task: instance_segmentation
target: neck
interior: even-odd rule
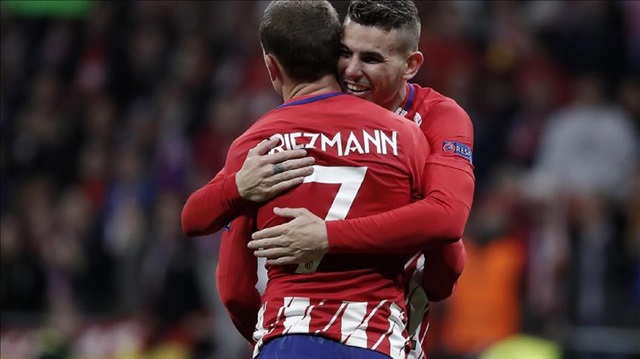
[[[320,94],[339,91],[341,90],[337,80],[333,74],[329,74],[313,82],[300,82],[296,83],[292,82],[286,82],[283,86],[283,99],[285,102],[297,97]]]
[[[401,106],[408,94],[407,93],[407,82],[403,82],[402,86],[401,87],[394,97],[387,103],[381,106],[383,107],[393,112],[394,112]]]

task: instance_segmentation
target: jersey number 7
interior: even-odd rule
[[[340,184],[340,187],[333,202],[328,211],[325,220],[334,220],[345,219],[352,205],[364,179],[367,171],[367,167],[329,166],[321,166],[315,165],[313,173],[305,178],[303,183]],[[295,273],[314,273],[322,259],[314,260],[298,265]]]

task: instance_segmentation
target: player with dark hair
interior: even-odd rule
[[[409,0],[378,1],[368,0],[355,0],[350,3],[343,27],[343,36],[338,71],[343,91],[376,103],[409,119],[419,126],[431,147],[423,149],[431,153],[426,171],[429,189],[424,199],[404,207],[373,216],[326,222],[302,208],[278,210],[278,214],[293,219],[285,224],[255,233],[249,246],[256,250],[255,255],[268,258],[268,264],[283,264],[302,263],[319,258],[326,253],[382,253],[407,249],[422,250],[407,266],[407,299],[411,308],[409,332],[413,334],[414,349],[411,353],[412,359],[425,357],[425,337],[428,326],[428,301],[443,300],[451,294],[464,266],[465,254],[461,238],[473,201],[474,181],[472,160],[473,132],[472,124],[466,112],[452,100],[428,88],[407,82],[414,77],[423,62],[423,56],[418,50],[420,22],[415,4]]]
[[[423,252],[407,265],[407,278],[412,280],[407,289],[407,297],[411,297],[414,314],[410,318],[409,329],[414,335],[414,343],[424,339],[428,326],[427,301],[443,300],[451,294],[465,263],[464,247],[460,239],[472,204],[474,181],[471,153],[473,142],[473,128],[467,115],[454,101],[439,94],[434,90],[409,83],[423,62],[423,56],[417,49],[421,25],[413,1],[351,1],[344,25],[344,38],[338,67],[343,89],[347,92],[378,103],[416,123],[421,128],[431,147],[427,174],[430,179],[430,189],[423,200],[379,215],[326,222],[303,209],[276,209],[277,214],[294,219],[289,222],[255,234],[250,246],[257,249],[255,255],[267,257],[267,264],[304,263],[321,257],[326,253],[364,253],[409,248]],[[236,173],[222,174],[190,198],[191,206],[185,206],[183,221],[186,233],[205,234],[219,229],[250,201],[260,202],[296,185],[310,168],[306,158],[291,159],[304,156],[302,149],[265,154],[274,145],[273,141],[263,143],[249,153],[242,169]],[[424,356],[422,345],[416,344],[411,354],[416,359]],[[420,241],[430,242],[428,247],[420,248]],[[280,172],[271,169],[281,161]],[[415,238],[415,242],[406,241],[407,236]],[[419,314],[424,311],[423,323]],[[287,154],[285,159],[275,158]]]
[[[284,104],[267,113],[231,144],[225,165],[226,173],[234,173],[242,167],[248,151],[267,138],[275,139],[277,144],[272,153],[299,148],[307,150],[315,159],[314,173],[304,178],[304,183],[264,203],[243,207],[222,237],[217,275],[219,293],[235,325],[246,338],[255,341],[255,354],[260,358],[380,358],[404,359],[409,349],[406,324],[404,282],[404,265],[411,254],[404,251],[380,254],[328,254],[321,259],[295,266],[268,266],[269,282],[261,298],[255,289],[257,264],[246,242],[251,231],[281,224],[285,220],[273,213],[274,207],[306,206],[310,212],[329,220],[336,220],[373,215],[408,204],[422,196],[427,186],[423,177],[430,146],[416,125],[375,104],[341,92],[335,73],[335,63],[339,50],[341,26],[334,8],[326,1],[275,0],[266,8],[260,27],[260,36],[266,66],[274,88],[284,99]],[[278,165],[271,165],[273,173],[279,172]]]

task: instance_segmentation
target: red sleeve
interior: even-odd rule
[[[468,116],[452,99],[431,106],[430,112],[424,117],[423,130],[431,148],[423,180],[425,198],[397,209],[372,216],[353,219],[326,222],[330,253],[389,253],[410,252],[426,249],[428,244],[435,241],[444,242],[453,242],[462,237],[472,203],[475,184],[471,154],[473,143],[473,128]]]
[[[182,213],[182,224],[183,232],[188,236],[207,235],[218,231],[231,220],[234,216],[247,202],[239,194],[235,180],[235,173],[228,174],[224,167],[212,180],[202,187],[191,194],[184,205]]]
[[[430,301],[440,301],[449,297],[453,292],[458,279],[462,273],[466,262],[466,252],[461,238],[459,240],[451,243],[435,244],[430,249],[423,251],[425,258],[422,282],[422,286]]]
[[[241,168],[245,160],[249,149],[256,145],[256,140],[252,138],[248,130],[232,143],[228,151],[224,168],[208,183],[191,194],[184,205],[182,213],[182,224],[183,232],[188,236],[206,235],[219,231],[237,215],[241,209],[251,202],[242,198],[239,193],[235,179],[236,174]]]
[[[254,344],[252,336],[254,332],[261,303],[261,297],[255,286],[258,281],[257,272],[257,261],[252,251],[248,249],[246,245],[251,234],[255,229],[255,217],[244,214],[234,219],[228,228],[223,233],[219,253],[219,259],[216,274],[217,287],[221,300],[238,331],[252,344]]]

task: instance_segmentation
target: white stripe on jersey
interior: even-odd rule
[[[390,344],[390,352],[392,357],[401,357],[405,355],[405,349],[407,345],[407,339],[403,336],[404,330],[404,315],[402,310],[396,303],[392,303],[390,307],[390,311],[391,313],[389,318],[390,328],[392,331],[390,338],[389,336]]]
[[[309,326],[311,318],[310,313],[313,309],[313,306],[310,306],[310,298],[290,297],[285,297],[285,302],[289,301],[288,305],[284,310],[284,315],[285,317],[283,334],[287,334],[294,327],[294,332],[309,332]]]
[[[407,310],[409,313],[408,324],[407,329],[411,336],[413,334],[418,326],[422,321],[423,315],[428,305],[428,299],[422,287],[422,279],[424,267],[425,258],[421,253],[416,262],[416,266],[411,276],[408,286],[406,296],[406,302]]]
[[[366,339],[368,336],[367,331],[369,322],[371,319],[375,314],[387,301],[388,300],[383,300],[371,311],[365,320],[361,323],[353,334],[358,336],[361,332]]]
[[[341,314],[344,309],[346,308],[347,304],[346,302],[343,302],[330,321],[322,330],[323,332],[328,330],[334,323],[338,317],[340,317]],[[324,300],[320,303],[324,303],[326,301]],[[316,330],[316,334],[317,333],[320,331]]]
[[[418,253],[409,260],[405,265],[405,275],[410,277],[406,290],[406,305],[409,315],[407,327],[410,336],[410,340],[415,344],[406,359],[424,359],[425,355],[422,345],[424,343],[429,324],[427,320],[426,327],[423,329],[425,315],[429,309],[429,304],[427,296],[422,287],[422,279],[424,268],[425,257],[422,253]]]
[[[264,315],[267,305],[265,302],[260,308],[257,319],[256,328],[253,334],[253,338],[256,343],[254,350],[253,357],[257,356],[258,353],[263,344],[262,338],[269,332],[264,326]]]
[[[385,300],[378,302],[358,302],[322,299],[319,303],[315,300],[307,297],[285,297],[265,302],[260,310],[254,338],[257,342],[254,351],[254,357],[258,356],[265,342],[282,335],[299,334],[318,334],[340,342],[346,345],[376,350],[390,356],[394,359],[406,359],[407,338],[405,328],[405,315],[403,303],[396,303]]]
[[[366,302],[349,302],[341,319],[341,342],[345,344],[360,347],[367,347],[367,338],[366,327],[360,328],[366,314],[367,304]]]
[[[424,260],[424,257],[420,251],[413,256],[405,263],[404,267],[405,271],[414,261],[418,260],[418,257],[422,256]]]

